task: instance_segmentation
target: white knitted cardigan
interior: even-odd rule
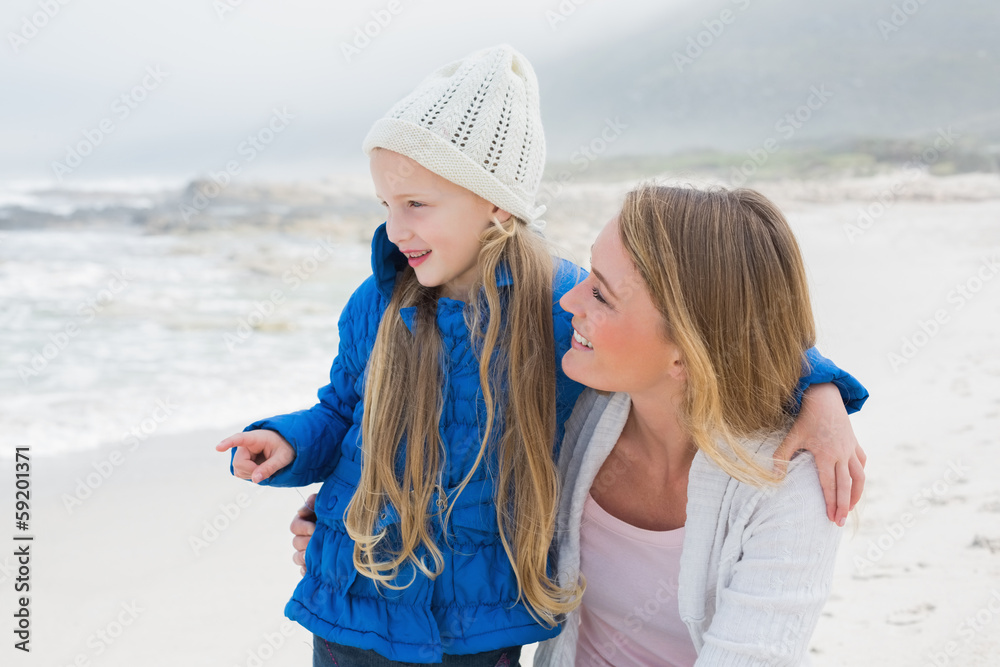
[[[803,451],[792,460],[786,477],[778,487],[765,490],[732,479],[701,452],[696,453],[689,475],[687,511],[678,592],[678,609],[698,652],[698,667],[806,665],[808,643],[829,593],[840,531],[826,516],[825,504],[813,457]],[[581,395],[570,418],[559,457],[559,469],[563,485],[557,522],[559,580],[565,582],[578,577],[580,560],[580,527],[585,499],[600,468],[618,440],[632,404],[627,394],[604,394],[588,389]],[[572,667],[575,660],[580,610],[570,614],[560,635],[540,645],[534,665]],[[773,437],[746,445],[768,459],[785,435],[777,432]]]

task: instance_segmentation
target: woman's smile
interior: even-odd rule
[[[575,349],[579,349],[591,351],[593,350],[593,346],[591,342],[585,338],[574,328],[573,333],[573,342],[572,347]]]

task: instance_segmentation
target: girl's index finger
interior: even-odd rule
[[[230,449],[233,447],[238,446],[237,442],[242,434],[237,434],[228,437],[218,443],[215,447],[217,451],[222,452]]]

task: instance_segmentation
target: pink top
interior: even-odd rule
[[[580,611],[581,620],[576,656],[576,666],[636,665],[690,666],[696,662],[697,655],[689,630],[680,617],[677,600],[677,590],[684,533],[684,528],[667,531],[653,531],[637,528],[609,514],[588,494],[584,507],[580,536],[581,568],[587,585]]]

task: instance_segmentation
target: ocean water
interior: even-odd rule
[[[337,319],[350,294],[370,272],[369,247],[354,237],[346,242],[327,232],[298,228],[293,232],[271,227],[149,233],[143,226],[114,220],[94,225],[95,208],[80,205],[80,197],[43,197],[7,191],[0,196],[0,221],[30,206],[60,213],[64,224],[0,229],[0,425],[9,436],[0,456],[11,457],[14,445],[31,445],[34,455],[45,456],[119,442],[133,445],[155,435],[246,424],[254,419],[313,405],[316,389],[325,383],[337,345]],[[119,196],[111,206],[141,209],[153,203],[134,192],[125,204]],[[86,213],[88,224],[73,225],[73,219]]]
[[[106,443],[136,444],[154,435],[241,426],[260,418],[311,406],[337,351],[337,318],[353,290],[370,274],[369,235],[381,221],[366,179],[307,188],[267,187],[229,188],[195,225],[176,225],[177,202],[191,195],[185,184],[111,183],[69,191],[31,184],[0,184],[0,426],[7,435],[0,457],[11,457],[14,445],[30,444],[39,457],[90,448]],[[771,183],[759,187],[784,210],[799,240],[807,266],[822,350],[837,359],[846,353],[847,369],[886,365],[886,356],[938,309],[953,308],[948,291],[967,281],[1000,251],[1000,177],[991,173],[942,178],[889,174],[877,178]],[[567,185],[548,213],[547,234],[559,253],[585,263],[591,241],[619,204],[628,183]],[[935,350],[950,341],[967,350],[970,333],[962,324],[976,311],[998,309],[992,279],[972,302],[933,340]],[[846,230],[878,205],[883,207],[861,236],[851,237]],[[908,187],[886,205],[880,199],[899,181]],[[875,319],[881,319],[886,338],[872,339]],[[995,336],[995,326],[974,335]],[[866,313],[844,319],[840,312]]]

